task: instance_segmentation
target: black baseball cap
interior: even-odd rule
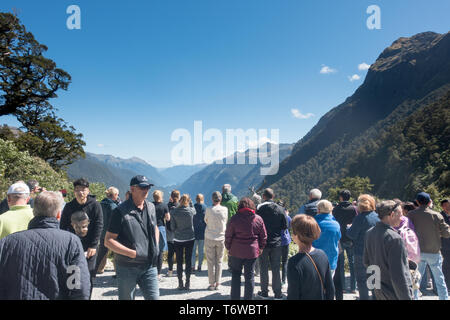
[[[148,188],[152,186],[154,186],[154,184],[151,184],[147,178],[145,176],[141,175],[136,175],[138,176],[133,177],[130,182],[130,186],[132,186],[136,185],[142,188]]]

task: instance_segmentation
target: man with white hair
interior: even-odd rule
[[[81,241],[76,235],[59,229],[59,221],[63,200],[61,194],[56,192],[44,192],[35,197],[34,210],[34,217],[29,223],[28,230],[14,233],[0,240],[0,300],[56,300],[89,299],[90,289],[89,272]]]
[[[12,233],[20,231],[26,230],[30,221],[33,217],[33,213],[31,208],[28,204],[30,197],[30,191],[28,186],[24,182],[20,182],[14,184],[9,187],[7,194],[7,198],[9,210],[0,216],[0,239],[1,239]]]
[[[221,205],[227,207],[228,211],[228,222],[234,214],[236,214],[238,206],[238,202],[239,202],[238,198],[231,193],[231,185],[229,184],[224,184],[222,188],[222,200]]]
[[[311,189],[309,195],[309,201],[305,204],[299,208],[298,214],[306,214],[314,217],[317,213],[317,205],[320,200],[322,196],[322,192],[318,189]]]

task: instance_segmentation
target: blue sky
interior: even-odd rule
[[[305,135],[327,111],[341,103],[362,84],[367,71],[357,69],[361,63],[372,64],[383,50],[398,38],[426,31],[449,32],[450,0],[418,1],[414,0],[379,1],[351,0],[329,1],[273,0],[156,0],[142,1],[65,0],[22,1],[3,0],[0,4],[0,11],[19,10],[19,18],[40,42],[48,46],[46,55],[73,76],[68,92],[60,92],[58,98],[51,101],[59,110],[58,114],[84,135],[87,151],[126,158],[137,156],[156,166],[166,167],[171,165],[171,150],[177,143],[169,140],[174,129],[185,128],[193,132],[194,120],[202,120],[204,129],[217,128],[225,133],[225,129],[279,129],[281,143],[294,143]],[[68,30],[66,8],[73,3],[81,8],[81,30]],[[369,30],[366,25],[368,6],[374,4],[381,8],[381,30]],[[12,117],[1,117],[0,123],[18,124]],[[314,114],[306,119],[294,117],[292,109],[299,115]],[[325,67],[336,71],[329,73],[319,73]],[[360,75],[360,80],[349,81],[354,74]]]

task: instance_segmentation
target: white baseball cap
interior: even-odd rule
[[[20,183],[16,183],[10,186],[7,192],[8,195],[13,194],[30,194],[30,190],[28,186],[24,183],[18,182]]]

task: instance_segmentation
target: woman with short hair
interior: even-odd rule
[[[305,214],[300,214],[295,216],[292,222],[293,239],[300,251],[294,256],[289,259],[287,275],[288,279],[288,300],[333,300],[335,291],[327,255],[323,250],[314,248],[312,243],[321,237],[321,230],[316,220],[312,217]]]
[[[179,206],[175,208],[170,212],[171,216],[171,227],[173,234],[174,246],[176,255],[178,280],[179,284],[178,289],[183,290],[181,289],[189,290],[190,288],[191,265],[192,251],[195,239],[193,223],[193,218],[196,213],[195,209],[189,205],[191,200],[189,194],[184,194],[180,200]],[[183,285],[183,260],[185,261],[186,267],[185,269],[186,277],[185,285]]]
[[[363,257],[366,231],[375,226],[380,220],[377,213],[375,212],[376,206],[375,199],[370,195],[364,194],[359,196],[357,202],[359,214],[354,218],[351,226],[347,231],[347,237],[353,240],[354,248],[354,259],[355,275],[359,292],[359,296],[360,300],[369,300],[369,291],[367,285],[367,277],[366,268],[363,262]]]

